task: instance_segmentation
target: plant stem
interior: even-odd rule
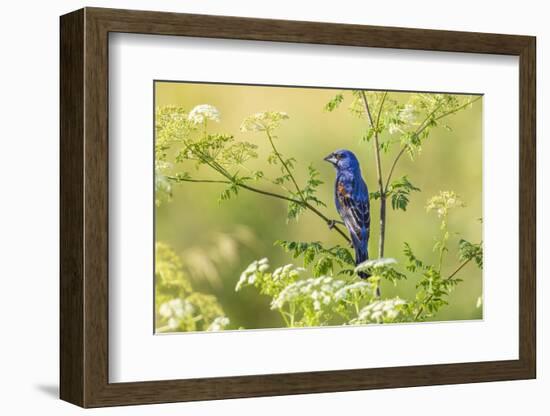
[[[277,149],[274,143],[272,136],[269,131],[270,130],[265,130],[266,134],[271,145],[273,151],[281,163],[285,171],[286,171],[294,185],[298,194],[303,202],[306,203],[306,201],[302,193],[302,191],[297,182],[295,178],[287,164],[282,157],[282,156]]]
[[[361,90],[361,95],[371,128],[374,129],[374,148],[375,160],[377,171],[378,190],[380,195],[380,229],[378,249],[378,257],[383,259],[384,253],[386,219],[386,190],[383,185],[379,138],[379,123],[383,105],[387,96],[387,92],[384,93],[379,107],[376,121],[374,121],[371,112],[366,94],[364,90]]]
[[[442,221],[442,238],[440,244],[439,251],[438,268],[438,272],[441,273],[443,261],[443,257],[445,252],[447,249],[447,243],[449,236],[448,237],[447,218],[447,213],[445,213],[443,218]]]
[[[261,179],[268,183],[279,187],[286,192],[287,192],[292,195],[292,191],[291,191],[285,186],[276,182],[273,179],[262,176]],[[237,165],[239,166],[248,172],[249,174],[253,174],[253,171],[246,166],[242,164]]]
[[[356,294],[354,294],[354,302],[353,302],[355,309],[356,315],[358,316],[360,312],[359,304],[359,300]]]
[[[338,233],[350,244],[350,238],[336,225],[332,221],[316,208],[310,204],[284,195],[259,189],[242,183],[236,183],[230,180],[225,181],[221,180],[191,179],[186,179],[167,176],[168,179],[177,182],[207,183],[234,184],[239,187],[252,192],[288,201],[304,206],[313,212],[323,220],[328,225],[332,225],[332,229]]]
[[[282,311],[284,310],[279,309],[280,314],[284,321],[286,326],[289,327],[290,327],[290,323],[287,318],[286,316],[286,312]]]
[[[297,192],[301,199],[301,201],[291,200],[307,208],[313,212],[325,221],[329,227],[337,232],[349,243],[352,243],[348,236],[327,217],[323,214],[315,207],[308,202],[303,195],[302,191],[290,169],[275,145],[272,136],[268,130],[266,130],[266,134],[273,150],[273,151],[281,163],[291,180],[295,187]]]
[[[293,301],[290,305],[290,327],[294,327],[295,319],[295,305]]]
[[[457,269],[448,276],[445,280],[450,280],[468,264],[472,261],[472,258],[470,258],[461,263]],[[425,309],[422,305],[415,316],[414,320],[417,321],[424,310]],[[433,297],[433,295],[431,295],[423,302],[425,303],[429,302]]]
[[[232,183],[230,181],[218,180],[201,179],[181,178],[176,177],[172,176],[166,176],[166,178],[175,182],[184,182],[205,183],[213,183],[228,184]]]

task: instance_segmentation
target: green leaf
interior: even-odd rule
[[[375,200],[380,199],[381,193],[378,191],[373,191],[375,192],[370,192],[369,195],[370,200]]]
[[[356,266],[355,272],[367,271],[374,277],[383,278],[391,282],[396,286],[397,281],[401,280],[406,279],[406,275],[396,270],[393,266],[393,264],[396,264],[396,260],[392,258],[381,258],[375,259],[368,260]]]
[[[390,140],[385,140],[387,141],[384,141],[379,144],[380,150],[384,152],[384,153],[388,153],[391,148],[392,143],[393,144]]]
[[[343,101],[344,97],[342,93],[337,93],[325,106],[325,111],[331,112],[338,108]]]
[[[375,129],[371,128],[369,128],[366,133],[362,136],[362,140],[365,142],[370,142],[370,141],[374,135],[375,131]]]
[[[418,270],[424,269],[424,263],[419,259],[416,256],[413,252],[410,246],[406,241],[404,244],[404,249],[403,251],[405,255],[408,260],[408,265],[406,266],[407,270],[412,271],[410,272],[415,272]]]
[[[474,244],[467,241],[468,240],[461,239],[459,242],[459,257],[461,261],[474,260],[480,269],[484,268],[483,267],[483,250],[481,244]]]
[[[319,206],[326,206],[326,204],[317,198],[316,194],[317,192],[317,188],[324,183],[324,182],[319,179],[320,174],[318,170],[314,166],[310,164],[308,167],[308,179],[305,186],[301,192],[303,198],[307,201]]]
[[[411,192],[417,192],[421,189],[417,187],[411,183],[406,175],[393,181],[388,188],[388,195],[391,195],[391,203],[394,210],[400,209],[406,211],[407,207],[409,203],[409,196]]]
[[[340,267],[351,266],[355,265],[354,259],[350,251],[346,248],[337,245],[330,248],[326,249],[320,241],[310,242],[296,242],[292,241],[278,240],[273,245],[281,247],[287,252],[291,254],[293,258],[297,258],[302,257],[304,268],[313,265],[313,273],[315,277],[326,275],[331,275],[335,274],[336,266]]]

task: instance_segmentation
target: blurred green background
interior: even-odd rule
[[[224,185],[184,183],[173,186],[173,198],[156,209],[156,240],[170,244],[186,265],[195,290],[215,295],[231,321],[231,328],[266,328],[283,326],[279,313],[270,310],[269,300],[250,288],[236,293],[234,289],[240,274],[253,260],[268,257],[273,268],[297,261],[272,244],[276,240],[312,241],[319,240],[329,245],[343,242],[316,216],[305,212],[297,222],[286,223],[286,202],[244,191],[236,198],[219,203],[218,199]],[[376,191],[376,177],[372,144],[361,140],[367,128],[366,121],[353,116],[347,109],[352,93],[345,93],[346,99],[339,109],[333,112],[324,111],[324,106],[340,89],[297,88],[166,82],[155,82],[156,106],[176,105],[189,111],[199,104],[214,105],[221,112],[221,122],[208,124],[209,131],[232,134],[239,140],[246,140],[259,146],[259,159],[248,162],[251,169],[261,169],[275,174],[278,168],[264,162],[271,149],[267,140],[262,133],[241,133],[239,127],[245,117],[261,111],[284,111],[290,116],[277,131],[279,152],[297,158],[296,177],[303,182],[306,178],[307,167],[311,162],[320,172],[320,179],[326,182],[320,187],[319,196],[328,206],[323,211],[331,218],[339,219],[333,204],[334,168],[322,159],[337,148],[351,149],[359,158],[364,178],[371,192]],[[427,213],[425,208],[428,198],[444,190],[454,190],[466,204],[466,208],[453,210],[450,215],[449,229],[471,242],[479,242],[482,237],[482,225],[478,219],[482,217],[482,100],[446,119],[452,131],[439,127],[432,130],[419,156],[413,161],[403,156],[394,174],[394,179],[406,174],[421,191],[412,194],[407,211],[394,211],[388,205],[385,257],[395,257],[401,265],[404,260],[402,249],[406,240],[419,258],[435,263],[437,254],[432,251],[434,240],[439,230],[439,221],[434,213]],[[450,294],[449,303],[431,320],[464,320],[482,318],[482,309],[475,304],[482,293],[482,273],[472,262],[461,271],[462,283]],[[383,297],[399,296],[405,299],[414,297],[416,280],[401,281],[396,288],[387,282],[382,284]],[[377,256],[379,201],[371,201],[371,236],[368,247],[372,258]],[[459,263],[456,247],[459,236],[452,234],[450,248],[443,275],[453,271]],[[177,170],[187,170],[194,176],[205,178],[214,177],[204,168],[196,173],[193,167],[176,165]],[[382,168],[385,173],[400,147],[395,146],[389,154],[383,154]],[[405,101],[408,93],[391,93],[394,98]]]

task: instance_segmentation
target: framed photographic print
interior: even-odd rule
[[[84,407],[92,407],[535,378],[536,372],[535,291],[535,37],[89,8],[61,16],[61,398]]]

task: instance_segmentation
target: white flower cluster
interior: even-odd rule
[[[392,135],[396,133],[400,132],[403,130],[398,125],[394,123],[390,123],[389,125],[389,129],[388,129],[390,134]]]
[[[171,184],[168,179],[163,173],[163,170],[171,168],[172,166],[170,163],[163,161],[156,160],[155,163],[155,192],[163,192],[169,195],[171,194],[172,188]]]
[[[394,134],[399,132],[404,133],[403,125],[408,127],[414,124],[416,120],[416,112],[413,104],[406,104],[403,109],[400,110],[398,116],[401,123],[398,124],[394,123],[390,123],[389,128],[389,133]]]
[[[211,105],[207,104],[201,104],[194,107],[187,117],[189,121],[195,124],[201,124],[207,120],[211,120],[216,122],[220,122],[220,114],[219,110],[215,107]]]
[[[166,161],[160,160],[156,160],[155,163],[155,170],[158,171],[159,171],[171,168],[173,165],[170,163]]]
[[[219,316],[214,319],[214,320],[207,329],[207,331],[219,331],[224,329],[229,325],[230,321],[226,316]]]
[[[375,289],[374,285],[367,281],[359,281],[342,287],[335,292],[334,296],[336,300],[342,300],[346,299],[350,295],[355,293],[360,294],[369,293],[367,292],[372,291]]]
[[[306,270],[302,267],[296,267],[292,264],[288,264],[275,269],[272,275],[273,280],[277,281],[278,280],[283,280],[294,279],[298,277],[300,273]]]
[[[195,310],[194,306],[189,302],[185,300],[177,298],[179,299],[173,299],[164,303],[160,305],[159,310],[159,314],[163,317],[167,319],[167,325],[170,330],[174,330],[177,329],[181,321],[187,317],[192,316]]]
[[[435,211],[440,218],[446,216],[449,210],[449,209],[457,207],[464,207],[465,205],[458,195],[452,191],[440,191],[439,194],[431,198],[428,201],[426,208],[427,211]]]
[[[254,284],[258,273],[262,273],[266,272],[269,268],[269,263],[267,258],[263,258],[253,262],[242,272],[235,288],[235,291],[239,291],[244,285],[249,284]]]
[[[407,124],[412,124],[415,120],[416,113],[415,108],[412,104],[406,104],[404,108],[399,112],[400,119]]]
[[[320,310],[322,305],[327,305],[335,300],[335,292],[346,284],[344,281],[334,279],[331,277],[322,276],[317,278],[311,278],[295,282],[285,287],[281,292],[272,302],[271,309],[279,309],[283,307],[285,303],[294,301],[300,298],[310,298],[313,303],[314,310]]]
[[[398,263],[394,258],[380,258],[378,259],[374,259],[365,261],[356,266],[355,271],[357,272],[374,269],[379,268],[384,268],[390,265]]]
[[[289,118],[288,114],[284,112],[260,112],[252,115],[246,118],[241,124],[240,129],[243,132],[265,131],[269,131],[276,128],[280,125],[281,121],[285,120]]]
[[[353,324],[378,323],[386,321],[390,321],[395,319],[399,316],[401,309],[401,305],[404,305],[406,302],[398,297],[393,299],[379,300],[372,302],[360,310],[358,317],[349,322]]]

